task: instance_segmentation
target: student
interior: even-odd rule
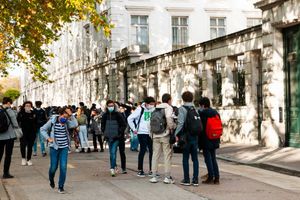
[[[147,148],[149,152],[149,175],[152,175],[152,152],[153,154],[152,145],[152,140],[150,136],[150,122],[151,114],[153,111],[155,107],[155,101],[153,97],[146,97],[143,104],[134,111],[128,118],[128,123],[130,127],[135,135],[137,134],[140,145],[140,149],[138,157],[138,171],[137,176],[141,177],[145,177],[144,169],[143,166],[144,158]]]
[[[55,187],[54,178],[59,163],[60,169],[60,173],[58,185],[58,192],[62,194],[65,193],[64,186],[66,178],[67,169],[68,153],[70,146],[70,140],[69,136],[68,129],[74,128],[78,126],[78,123],[76,119],[72,114],[72,110],[68,107],[64,107],[59,109],[58,114],[60,115],[55,115],[51,117],[51,118],[45,125],[41,127],[41,133],[44,138],[49,142],[50,152],[50,162],[49,175],[50,187],[54,189]]]

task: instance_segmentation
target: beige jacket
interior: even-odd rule
[[[176,126],[176,125],[173,118],[173,109],[170,105],[166,103],[162,103],[157,106],[157,108],[164,108],[165,110],[166,119],[167,123],[167,127],[165,133],[161,134],[152,134],[154,139],[155,138],[156,138],[168,136],[170,134],[170,130],[175,130]]]

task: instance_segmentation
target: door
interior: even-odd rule
[[[296,147],[300,147],[300,24],[291,28],[284,30],[284,39],[285,55],[286,77],[286,103],[287,119],[286,142],[286,146]]]

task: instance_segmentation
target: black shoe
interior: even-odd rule
[[[3,179],[7,179],[14,178],[14,176],[12,176],[12,175],[8,173],[9,174],[3,174]]]
[[[43,153],[42,154],[43,157],[47,156],[47,153],[45,152]]]
[[[127,174],[127,173],[126,169],[122,169],[121,175],[122,174]]]
[[[202,181],[203,184],[214,184],[214,181],[212,177],[208,177],[205,181]]]
[[[58,193],[63,194],[65,194],[65,192],[64,188],[59,188],[58,191]]]
[[[91,149],[89,148],[88,147],[87,153],[91,153]]]
[[[82,148],[80,152],[81,153],[85,153],[84,148]]]
[[[184,179],[179,183],[182,185],[186,186],[190,186],[191,185],[190,181],[184,180]]]
[[[98,152],[98,149],[94,149],[93,152]]]
[[[215,177],[214,181],[214,185],[215,184],[219,185],[220,184],[219,177]]]
[[[55,188],[55,184],[53,179],[51,182],[50,180],[50,186],[53,190]]]
[[[198,186],[199,184],[198,179],[196,179],[192,181],[192,185],[194,186]]]
[[[145,175],[144,171],[138,171],[137,176],[140,177],[145,177]]]

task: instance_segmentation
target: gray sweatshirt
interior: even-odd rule
[[[10,108],[8,108],[7,107],[6,112],[9,116],[11,120],[12,124],[11,123],[8,129],[5,133],[1,133],[0,136],[0,140],[16,139],[16,135],[13,129],[13,128],[17,128],[19,127],[18,124],[16,117],[16,115],[15,111]]]

